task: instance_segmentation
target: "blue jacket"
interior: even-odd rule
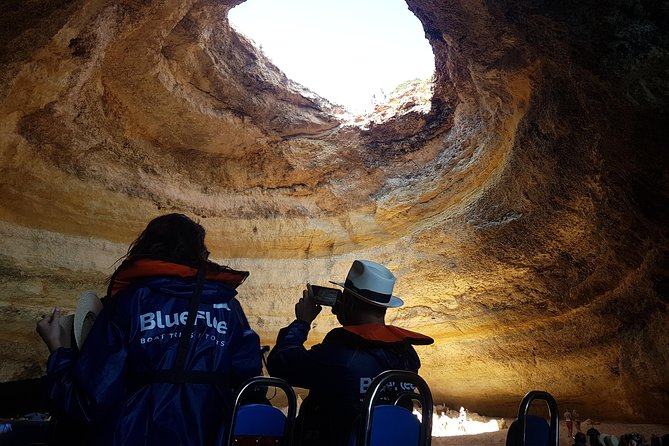
[[[262,374],[259,338],[250,328],[234,289],[248,274],[225,269],[222,275],[213,271],[206,276],[183,370],[179,376],[171,372],[176,358],[181,332],[186,324],[190,300],[195,288],[195,268],[167,262],[144,260],[129,265],[110,283],[110,294],[79,354],[70,349],[60,348],[51,355],[48,362],[48,378],[51,397],[58,407],[71,417],[92,424],[95,444],[134,445],[210,445],[223,434],[222,429],[228,417],[234,388],[248,378]]]
[[[329,332],[321,343],[308,350],[303,346],[309,331],[309,324],[303,321],[296,320],[280,331],[275,346],[269,354],[267,367],[270,374],[287,380],[291,385],[310,389],[309,394],[301,406],[297,429],[298,445],[346,445],[357,417],[361,414],[363,397],[373,378],[385,370],[396,369],[417,372],[420,367],[420,359],[411,344],[430,344],[434,341],[429,337],[393,326],[373,324],[340,327]]]

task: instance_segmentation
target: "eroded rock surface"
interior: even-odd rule
[[[353,258],[368,258],[385,263],[398,274],[397,293],[405,297],[406,307],[389,312],[389,321],[434,336],[435,346],[420,348],[423,371],[437,401],[491,415],[513,415],[522,395],[533,388],[552,392],[562,407],[577,407],[582,415],[595,419],[665,422],[669,419],[669,282],[667,121],[669,67],[667,2],[632,0],[606,2],[476,1],[406,0],[422,23],[435,55],[436,69],[431,105],[427,114],[408,106],[385,122],[373,119],[364,126],[345,125],[339,108],[291,81],[228,24],[227,13],[237,0],[16,1],[3,2],[0,32],[0,381],[34,377],[44,372],[46,351],[33,331],[38,316],[57,304],[72,310],[79,292],[90,287],[102,293],[116,261],[149,218],[174,210],[197,216],[206,228],[212,257],[253,274],[239,291],[249,319],[267,344],[293,316],[293,304],[305,282],[321,283],[344,276]],[[310,340],[317,341],[336,322],[331,316],[319,318]]]

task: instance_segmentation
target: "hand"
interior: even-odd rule
[[[36,330],[37,332],[45,343],[51,353],[62,346],[60,341],[61,337],[61,329],[60,320],[61,312],[60,308],[56,307],[51,315],[44,315],[41,320],[37,322]]]
[[[307,290],[303,290],[303,296],[295,305],[295,315],[298,320],[301,320],[311,324],[322,310],[322,307],[315,302],[311,288],[309,284],[307,284]]]

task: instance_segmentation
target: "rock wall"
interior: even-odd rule
[[[434,336],[436,345],[420,348],[422,371],[437,401],[491,415],[513,415],[523,394],[532,388],[551,392],[562,407],[577,407],[583,416],[596,419],[666,422],[669,418],[669,241],[669,164],[666,152],[668,91],[668,10],[664,2],[633,0],[591,2],[406,0],[411,11],[419,18],[434,52],[436,69],[430,112],[407,111],[364,127],[345,124],[340,108],[291,81],[228,24],[227,13],[237,0],[4,1],[0,30],[0,381],[39,376],[44,371],[46,352],[34,332],[34,321],[56,303],[71,310],[81,289],[103,290],[116,261],[151,217],[177,210],[197,217],[206,228],[212,258],[253,273],[239,294],[251,322],[267,344],[293,317],[293,304],[305,282],[320,283],[344,277],[352,259],[365,257],[387,264],[398,276],[397,290],[407,305],[388,314],[390,322]],[[317,342],[336,323],[332,315],[319,317],[309,341]]]

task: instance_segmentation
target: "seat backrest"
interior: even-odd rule
[[[548,392],[540,391],[530,391],[524,397],[519,406],[518,418],[512,423],[507,434],[506,446],[558,446],[559,442],[558,415],[558,409],[556,401]],[[541,400],[545,401],[548,407],[550,418],[550,423],[543,417],[528,414],[529,407],[534,400]]]
[[[293,437],[293,430],[297,406],[296,396],[292,387],[285,381],[279,378],[273,377],[258,376],[250,379],[243,384],[236,393],[225,444],[227,446],[237,446],[252,445],[256,446],[271,445],[291,446]],[[248,404],[242,404],[245,398],[261,389],[265,391],[270,387],[281,389],[285,394],[288,405],[287,414],[277,407],[267,404],[252,403]]]
[[[372,423],[370,444],[373,446],[377,445],[390,446],[400,446],[415,445],[419,444],[420,426],[420,422],[416,416],[404,407],[387,405],[375,406]]]
[[[286,417],[282,411],[278,408],[270,405],[262,404],[247,404],[239,407],[234,427],[234,436],[243,435],[272,436],[283,436],[286,423]]]
[[[365,395],[363,402],[363,413],[355,443],[360,446],[429,446],[431,442],[432,416],[433,406],[431,393],[425,381],[416,373],[399,370],[391,370],[379,374],[371,383]],[[407,399],[407,389],[413,387],[418,393],[411,392],[409,401],[415,400],[421,404],[422,415],[420,420],[408,409],[398,405],[379,405],[378,403],[382,396],[382,389],[393,384],[401,388],[400,397],[396,398],[395,404]]]
[[[549,424],[543,417],[532,415],[527,415],[525,422],[525,446],[549,446]],[[523,446],[523,434],[518,420],[515,420],[510,426],[507,435],[506,446]]]

